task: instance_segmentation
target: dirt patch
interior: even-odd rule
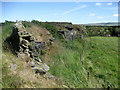
[[[48,30],[44,28],[36,26],[32,26],[31,28],[25,29],[32,34],[34,35],[32,36],[34,36],[36,40],[35,39],[36,42],[45,41],[45,42],[49,40],[48,39],[52,38],[52,36]]]

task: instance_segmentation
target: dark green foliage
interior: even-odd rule
[[[2,44],[3,50],[8,50],[6,51],[10,50],[11,46],[12,46],[10,42],[10,38],[9,37],[11,36],[13,28],[14,22],[7,21],[4,23],[2,23]],[[15,36],[15,38],[16,38],[16,37]]]
[[[120,30],[118,26],[86,26],[86,31],[88,36],[110,36],[108,35],[115,36],[119,36],[120,34]]]
[[[11,35],[13,29],[14,23],[15,22],[11,22],[7,21],[6,22],[2,24],[2,37],[3,43],[5,39]]]

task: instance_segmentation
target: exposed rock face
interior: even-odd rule
[[[80,37],[80,34],[78,29],[80,28],[73,25],[71,24],[73,23],[57,23],[55,24],[58,29],[60,34],[62,35],[64,39],[69,40],[73,40],[77,38],[78,37]],[[54,24],[54,23],[53,22],[53,24]]]
[[[44,73],[48,71],[49,70],[49,66],[45,65],[47,64],[42,63],[42,61],[39,57],[39,54],[38,54],[40,50],[44,50],[45,46],[45,42],[35,42],[35,39],[31,33],[27,32],[21,21],[18,21],[15,25],[14,23],[13,35],[14,37],[18,37],[13,39],[15,40],[17,39],[17,46],[16,44],[17,49],[16,51],[18,56],[20,57],[21,56],[28,55],[26,56],[30,57],[30,61],[29,62],[31,66],[33,69],[33,70],[38,71],[39,71],[39,73],[45,72]]]
[[[69,40],[73,40],[77,38],[83,38],[84,35],[85,37],[86,27],[84,26],[76,25],[69,22],[45,22],[51,24],[56,26],[56,27],[59,31],[58,32],[62,35],[64,39]]]
[[[63,36],[63,38],[69,40],[73,40],[77,38],[77,31],[74,31],[70,30],[72,31],[66,30],[68,31],[59,31]]]

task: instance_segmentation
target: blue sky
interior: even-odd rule
[[[30,21],[34,19],[36,20],[43,21],[53,21],[67,22],[71,22],[75,24],[81,24],[92,23],[109,22],[117,22],[118,20],[118,3],[116,2],[2,2],[2,21],[8,20],[12,21],[21,20],[25,20]]]

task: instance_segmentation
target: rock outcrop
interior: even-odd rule
[[[18,56],[21,57],[26,56],[30,58],[30,60],[28,62],[31,66],[33,70],[35,70],[37,72],[41,73],[45,73],[49,70],[49,66],[42,62],[43,61],[39,58],[39,54],[43,49],[44,51],[45,46],[45,42],[35,42],[35,37],[33,37],[33,35],[31,33],[27,32],[25,28],[22,23],[22,21],[19,21],[15,24],[14,25],[13,34],[12,34],[14,37],[14,41],[15,39],[17,46],[16,44],[17,49],[16,51]]]
[[[71,40],[73,40],[77,38],[77,31],[70,30],[72,31],[68,30],[66,31],[60,30],[62,31],[59,31],[62,35],[64,39]]]
[[[54,25],[57,29],[59,33],[60,34],[61,34],[64,39],[69,40],[75,40],[77,38],[83,38],[85,30],[85,28],[82,28],[78,25],[73,25],[72,23],[64,22],[46,22],[53,25]]]

